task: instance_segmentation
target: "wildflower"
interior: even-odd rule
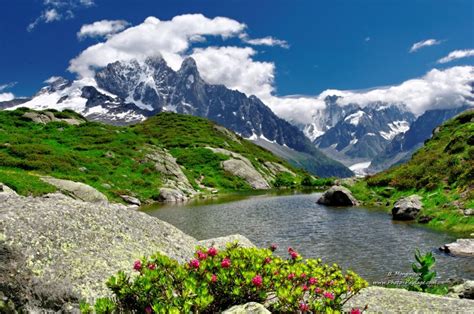
[[[302,287],[303,292],[304,291],[308,291],[309,289],[307,285],[305,283]]]
[[[310,285],[313,285],[317,283],[319,281],[314,277],[310,277],[309,282]]]
[[[288,253],[290,253],[294,251],[292,247],[288,247]]]
[[[151,307],[152,306],[147,306],[145,309],[145,313],[147,314],[151,314],[153,311]]]
[[[156,268],[156,264],[152,263],[151,262],[148,266],[149,269],[151,270],[155,270]]]
[[[207,258],[207,254],[202,252],[203,251],[197,251],[197,253],[196,253],[199,260],[205,260]]]
[[[215,283],[216,281],[217,283],[217,276],[214,274],[212,274],[211,278],[211,282]]]
[[[216,248],[212,247],[210,247],[207,252],[208,255],[212,257],[216,256],[218,252]]]
[[[221,263],[221,267],[224,268],[229,268],[231,264],[231,262],[229,258],[224,258]]]
[[[134,263],[133,268],[134,270],[139,271],[141,270],[142,266],[142,264],[140,260],[136,260]]]
[[[271,262],[271,258],[270,257],[266,257],[264,261],[265,264],[269,264]]]
[[[260,275],[256,275],[252,280],[252,283],[256,286],[258,287],[262,285],[262,277]]]
[[[199,260],[195,259],[194,259],[190,261],[189,264],[191,267],[196,269],[199,268],[200,264]]]
[[[299,254],[295,251],[291,251],[290,254],[291,258],[294,260],[298,258],[299,256]]]
[[[302,302],[301,302],[299,306],[299,309],[303,312],[309,311],[309,307],[306,303]]]
[[[328,292],[324,292],[323,295],[325,297],[331,300],[334,300],[334,295],[332,293]]]
[[[294,273],[290,273],[287,278],[289,279],[287,280],[291,280],[294,279],[296,275]]]
[[[305,272],[304,274],[303,272],[300,276],[301,278],[305,278],[306,276]]]
[[[276,244],[272,244],[270,247],[271,252],[272,251],[276,251],[278,247]]]
[[[360,309],[357,309],[353,308],[350,312],[350,314],[361,314],[361,313]]]
[[[316,288],[315,289],[315,293],[320,294],[322,291],[322,289],[318,287]]]

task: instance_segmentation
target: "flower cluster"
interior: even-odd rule
[[[224,251],[213,247],[208,248],[198,247],[193,258],[187,263],[183,265],[161,254],[156,254],[150,257],[135,261],[132,268],[136,271],[137,276],[129,276],[124,272],[120,272],[109,280],[107,285],[114,292],[117,308],[125,312],[161,313],[166,312],[219,312],[237,304],[246,303],[251,301],[263,303],[270,297],[276,300],[267,305],[272,312],[328,312],[341,311],[345,301],[368,284],[351,270],[345,273],[336,265],[331,266],[323,264],[319,259],[303,259],[297,251],[288,247],[288,258],[284,259],[272,253],[278,248],[273,244],[269,249],[243,248],[234,243],[230,245]],[[352,313],[358,313],[355,308]]]

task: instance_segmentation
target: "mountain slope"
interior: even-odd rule
[[[162,113],[143,122],[132,126],[120,127],[94,122],[86,122],[83,117],[71,111],[46,111],[40,112],[21,109],[13,111],[0,111],[0,181],[25,194],[38,194],[51,192],[51,188],[38,178],[43,175],[87,183],[113,199],[120,199],[120,195],[136,196],[143,201],[160,200],[163,188],[172,189],[188,197],[200,193],[209,193],[213,190],[227,191],[269,188],[283,184],[298,185],[306,175],[303,171],[294,168],[268,151],[242,138],[230,131],[206,119],[171,113]],[[226,169],[227,165],[238,165],[245,173]]]
[[[389,200],[389,207],[400,197],[416,193],[423,197],[424,208],[420,217],[427,217],[432,226],[464,233],[474,232],[474,215],[465,209],[474,208],[474,110],[470,109],[448,121],[434,131],[433,137],[427,141],[411,158],[408,162],[377,174],[355,185],[352,189],[358,198],[368,204],[385,204]]]
[[[49,108],[61,110],[68,108],[80,113],[89,119],[118,125],[136,123],[159,112],[168,111],[203,117],[207,118],[234,131],[243,137],[253,139],[261,138],[309,154],[319,160],[324,167],[312,167],[313,173],[322,176],[337,176],[344,177],[351,176],[352,172],[343,165],[326,158],[297,127],[278,117],[261,101],[255,96],[248,97],[239,91],[229,89],[222,85],[209,85],[201,78],[195,62],[192,58],[185,59],[177,72],[170,68],[162,58],[149,58],[145,62],[131,61],[116,61],[97,71],[94,79],[86,79],[70,82],[61,78],[57,79],[41,90],[32,100],[18,106],[41,110]]]

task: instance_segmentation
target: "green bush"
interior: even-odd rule
[[[304,260],[297,252],[289,248],[289,259],[283,259],[273,254],[274,249],[241,248],[234,244],[229,244],[226,250],[219,252],[214,248],[198,247],[194,259],[183,265],[159,253],[135,262],[132,268],[137,272],[136,276],[130,276],[121,271],[106,283],[114,294],[115,305],[119,311],[145,313],[212,313],[221,311],[237,304],[271,301],[268,306],[270,310],[284,313],[305,312],[328,312],[341,311],[343,303],[368,285],[367,282],[351,271],[344,274],[338,265],[328,266],[315,259]]]

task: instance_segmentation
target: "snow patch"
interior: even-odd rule
[[[391,140],[398,134],[407,132],[409,130],[410,126],[408,122],[403,120],[403,121],[398,120],[392,122],[388,124],[389,129],[391,130],[387,132],[381,131],[379,132],[382,137],[387,140]]]
[[[359,124],[360,120],[365,114],[366,113],[360,110],[348,116],[344,119],[344,121],[348,121],[351,124],[355,126],[356,126]]]
[[[362,177],[368,174],[367,171],[371,163],[371,161],[367,161],[369,162],[363,162],[354,164],[349,167],[350,170],[354,172],[357,177]]]

